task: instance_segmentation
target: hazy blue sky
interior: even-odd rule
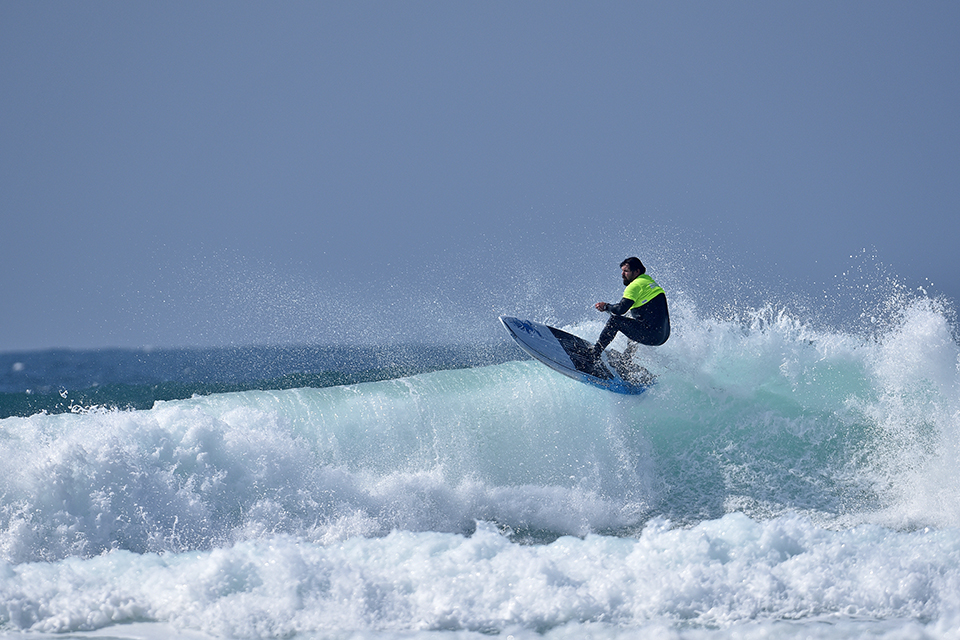
[[[619,297],[619,260],[638,254],[669,293],[705,306],[759,285],[775,304],[797,292],[826,304],[841,291],[883,284],[871,271],[893,275],[905,287],[960,299],[960,272],[955,264],[960,228],[960,6],[956,2],[829,2],[0,2],[0,350],[65,347],[206,345],[418,338],[433,331],[446,338],[464,329],[495,332],[499,312],[567,322],[596,316],[591,302]]]

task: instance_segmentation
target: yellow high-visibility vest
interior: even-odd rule
[[[649,275],[643,274],[634,279],[625,289],[622,297],[635,301],[631,308],[632,309],[642,306],[651,300],[657,295],[665,292]]]

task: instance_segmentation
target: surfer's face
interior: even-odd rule
[[[621,267],[622,273],[622,279],[625,286],[629,284],[640,275],[640,270],[632,271],[628,265],[624,265]]]

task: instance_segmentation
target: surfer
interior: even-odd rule
[[[664,344],[670,336],[670,326],[668,308],[664,290],[648,275],[642,262],[636,257],[629,257],[621,263],[622,280],[626,288],[619,303],[596,302],[595,306],[597,310],[611,314],[593,349],[593,356],[599,359],[601,354],[619,333],[623,333],[630,341],[623,355],[626,359],[632,356],[638,344],[657,346]]]

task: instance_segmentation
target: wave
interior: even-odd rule
[[[823,526],[838,528],[868,522],[904,529],[960,525],[960,483],[952,472],[958,462],[958,349],[947,317],[934,301],[922,299],[906,306],[888,330],[870,338],[816,328],[785,312],[765,308],[737,321],[700,318],[693,308],[675,304],[675,335],[664,348],[643,350],[639,356],[658,376],[658,384],[640,398],[619,397],[573,382],[529,360],[430,373],[331,387],[231,392],[157,403],[149,410],[76,409],[74,413],[13,417],[0,421],[0,458],[3,466],[0,513],[0,555],[9,562],[86,557],[117,549],[142,552],[205,550],[271,535],[289,535],[324,543],[359,536],[383,536],[394,530],[470,533],[479,521],[495,523],[515,539],[535,542],[598,533],[632,536],[656,516],[686,527],[736,511],[761,520],[797,512]],[[566,328],[591,337],[600,325],[588,323]]]

